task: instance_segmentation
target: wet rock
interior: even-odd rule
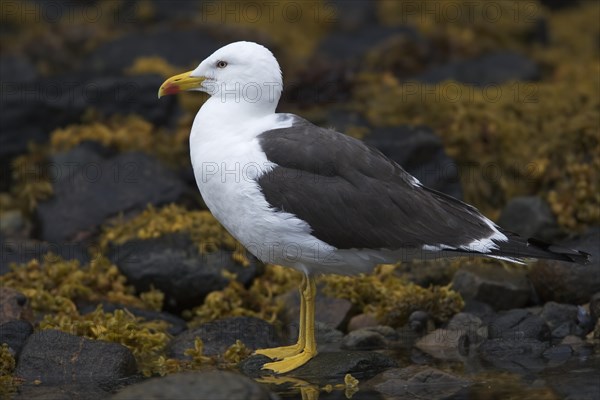
[[[0,286],[0,324],[14,320],[33,320],[33,313],[29,304],[28,298],[20,292],[7,286]]]
[[[578,310],[577,306],[566,304],[561,304],[554,302],[547,302],[544,306],[540,314],[540,316],[548,325],[552,333],[552,338],[562,338],[570,334],[581,335],[585,335],[587,332],[578,325]]]
[[[428,313],[420,310],[412,312],[409,318],[408,324],[412,330],[418,333],[421,333],[428,329],[433,322],[430,318]]]
[[[32,334],[26,342],[17,364],[15,375],[24,379],[29,385],[38,379],[43,386],[64,385],[81,385],[94,391],[103,390],[108,392],[118,387],[122,381],[129,379],[137,374],[136,360],[130,350],[120,344],[86,339],[55,330],[45,330]]]
[[[465,306],[462,312],[471,314],[479,318],[486,324],[490,322],[496,317],[496,313],[490,305],[486,303],[474,300],[469,300],[465,302]]]
[[[349,2],[342,0],[332,0],[327,3],[327,6],[326,11],[331,12],[335,12],[333,19],[335,20],[336,30],[347,32],[355,32],[367,27],[372,27],[379,24],[379,20],[377,16],[377,7],[375,3],[358,1]]]
[[[97,400],[105,400],[111,393],[98,387],[84,384],[70,383],[65,383],[58,386],[39,385],[25,383],[19,387],[19,393],[15,400],[65,400],[74,399]]]
[[[49,252],[65,260],[78,260],[82,265],[89,262],[90,258],[88,251],[91,248],[96,248],[96,244],[84,241],[67,241],[51,243],[28,239],[15,239],[5,238],[0,234],[0,250],[2,253],[0,257],[0,275],[6,274],[10,269],[10,264],[23,264],[28,262],[33,259],[40,260],[48,256]]]
[[[238,373],[227,371],[208,370],[203,371],[179,373],[159,378],[152,379],[127,387],[112,397],[113,400],[139,399],[154,400],[189,399],[193,398],[198,399],[259,400],[274,400],[279,398],[263,386],[248,378]]]
[[[347,330],[350,332],[355,330],[374,326],[378,325],[378,321],[374,315],[365,313],[361,313],[351,318],[348,324]]]
[[[223,276],[223,270],[237,274],[237,280],[245,285],[250,283],[262,266],[252,257],[251,264],[245,267],[237,263],[233,260],[231,251],[220,249],[211,253],[200,254],[198,250],[198,244],[193,242],[186,234],[168,234],[155,239],[133,240],[120,245],[111,246],[107,255],[112,262],[116,264],[132,285],[140,292],[147,291],[152,286],[162,291],[165,295],[165,309],[174,312],[179,312],[185,309],[190,309],[202,303],[207,294],[213,291],[220,290],[227,286],[229,279]]]
[[[523,339],[536,339],[541,341],[548,340],[550,336],[550,329],[544,320],[538,316],[533,314],[526,310],[520,309],[515,309],[501,314],[495,319],[491,323],[488,328],[488,338],[493,339],[520,340]]]
[[[462,190],[456,163],[446,154],[441,139],[429,128],[425,126],[418,126],[402,125],[392,128],[379,128],[374,130],[365,138],[364,142],[378,149],[385,155],[400,165],[408,172],[417,178],[423,185],[450,195],[462,200]]]
[[[469,380],[459,377],[429,366],[410,366],[405,368],[397,368],[388,370],[379,375],[366,384],[366,388],[372,388],[381,393],[387,398],[418,399],[445,399],[451,397],[462,389],[470,384]]]
[[[534,237],[549,242],[553,242],[561,233],[554,214],[545,200],[536,196],[524,196],[511,199],[502,211],[498,223],[503,228],[527,238]]]
[[[14,320],[0,324],[0,344],[6,343],[12,351],[16,358],[18,358],[27,339],[33,332],[33,327],[30,322],[22,320]]]
[[[82,115],[86,109],[93,108],[106,117],[116,114],[124,115],[137,114],[157,125],[165,125],[175,117],[176,98],[172,98],[156,101],[156,90],[164,80],[160,76],[150,75],[137,76],[91,77],[88,72],[78,75],[58,76],[40,79],[30,83],[22,84],[8,83],[0,99],[0,109],[2,109],[2,118],[0,134],[0,160],[25,152],[29,142],[46,143],[49,135],[54,129],[73,123],[79,123]]]
[[[349,300],[331,297],[319,293],[315,299],[315,316],[316,320],[325,324],[335,329],[345,329],[351,315],[352,308],[352,304]],[[294,289],[282,296],[285,309],[285,313],[284,318],[289,324],[294,325],[298,323],[298,318],[300,310],[300,298],[298,290]]]
[[[571,346],[564,344],[560,344],[562,345],[553,346],[549,348],[543,352],[543,356],[550,361],[553,366],[561,363],[567,360],[572,356],[573,352]]]
[[[397,340],[398,336],[395,330],[388,326],[377,326],[373,327],[369,327],[353,331],[347,334],[343,339],[341,346],[343,349],[352,350],[370,350],[383,349],[387,347],[389,342]]]
[[[34,66],[26,59],[18,56],[2,56],[0,59],[0,77],[2,77],[2,95],[0,99],[0,109],[2,109],[2,118],[0,122],[0,159],[9,169],[8,158],[27,149],[27,138],[19,137],[25,133],[18,128],[18,117],[23,114],[15,106],[14,102],[10,101],[9,98],[16,95],[23,86],[27,86],[37,78],[37,73]],[[30,130],[26,132],[32,136],[43,136],[43,134],[34,132]],[[9,174],[4,175],[4,170],[2,178],[9,178]]]
[[[596,227],[589,230],[580,237],[559,243],[561,246],[587,252],[592,255],[591,263],[584,265],[551,260],[540,260],[531,267],[529,278],[534,287],[537,294],[543,302],[552,301],[571,304],[583,304],[589,301],[591,296],[600,291],[600,245],[600,228]]]
[[[38,75],[34,66],[25,58],[13,55],[0,57],[0,75],[3,79],[3,81],[15,83],[20,83],[20,84],[34,81]]]
[[[566,8],[572,8],[576,7],[580,4],[580,0],[541,0],[540,3],[544,6],[552,10],[558,10]]]
[[[533,339],[523,338],[525,339],[489,339],[482,343],[478,350],[480,357],[485,361],[491,364],[496,368],[517,373],[527,373],[540,371],[545,368],[545,362],[541,356],[549,347],[549,343]]]
[[[566,345],[570,347],[576,355],[585,357],[591,355],[593,351],[593,345],[584,340],[580,337],[573,335],[566,335],[560,343],[560,345]]]
[[[593,323],[599,319],[600,319],[600,292],[598,292],[591,297],[589,306],[589,310],[591,318]]]
[[[127,68],[132,66],[136,59],[142,57],[160,57],[166,60],[170,64],[184,68],[195,67],[207,56],[212,53],[224,44],[216,40],[207,32],[201,29],[155,29],[148,31],[137,31],[120,36],[113,41],[102,44],[91,53],[82,66],[82,70],[98,74],[122,74]]]
[[[461,360],[464,356],[468,355],[473,345],[478,345],[483,339],[474,334],[463,331],[443,329],[438,329],[417,340],[415,347],[424,352],[438,359],[447,360]]]
[[[179,335],[172,340],[168,349],[169,356],[178,359],[190,359],[184,353],[186,349],[194,348],[194,342],[196,337],[202,338],[204,345],[204,354],[209,355],[214,355],[223,353],[226,349],[239,340],[248,348],[252,350],[275,347],[283,345],[280,339],[277,335],[273,326],[265,321],[254,317],[230,317],[206,323],[196,328],[188,330]]]
[[[595,400],[599,398],[600,394],[600,381],[598,378],[598,372],[600,369],[600,361],[599,357],[587,358],[572,357],[557,368],[553,368],[542,371],[540,376],[556,394],[559,398],[568,399]]]
[[[475,333],[479,330],[483,323],[481,319],[475,315],[463,312],[460,312],[452,317],[452,318],[448,323],[446,329],[453,330]]]
[[[124,211],[144,210],[148,204],[159,205],[175,201],[184,195],[185,186],[174,173],[162,166],[159,161],[145,154],[132,152],[121,154],[96,164],[93,169],[81,168],[67,181],[59,181],[54,184],[54,197],[39,204],[36,210],[36,216],[40,226],[41,236],[44,240],[55,243],[62,243],[79,234],[89,234],[108,218]]]
[[[353,351],[345,351],[343,352],[324,352],[320,353],[306,364],[286,374],[288,376],[309,381],[312,383],[325,382],[336,379],[338,380],[349,374],[360,380],[366,380],[387,369],[397,366],[396,361],[389,357],[383,354],[375,352]],[[256,355],[248,358],[241,363],[239,367],[242,372],[251,377],[259,377],[265,375],[272,374],[268,371],[260,370],[266,362],[271,362],[270,358],[260,355]]]
[[[509,52],[499,52],[485,55],[474,59],[454,62],[441,66],[432,68],[424,73],[416,77],[416,80],[430,84],[434,84],[449,80],[453,80],[458,82],[480,86],[499,84],[510,81],[534,81],[539,79],[540,73],[539,69],[535,62],[520,54]]]
[[[344,334],[339,330],[335,329],[330,326],[319,321],[315,321],[315,339],[319,347],[323,351],[333,351],[338,350],[342,341]],[[292,333],[288,342],[293,343],[297,341],[298,335],[298,330],[294,329]]]
[[[497,310],[503,310],[522,307],[528,304],[531,296],[531,290],[526,271],[519,269],[506,270],[502,265],[494,264],[472,264],[464,267],[457,271],[452,282],[452,288],[460,293],[465,301],[474,300],[487,303]]]
[[[347,65],[357,64],[364,54],[370,51],[375,47],[382,44],[391,37],[400,38],[411,41],[422,39],[417,30],[411,27],[403,26],[392,27],[374,26],[370,24],[352,32],[346,31],[336,32],[332,32],[323,39],[316,51],[319,57],[324,59],[332,63],[343,63]]]
[[[102,309],[106,312],[113,312],[120,309],[125,309],[136,317],[140,317],[146,320],[152,320],[163,321],[169,324],[167,331],[170,335],[176,336],[178,335],[187,329],[187,325],[186,321],[179,317],[170,313],[137,308],[123,305],[104,302],[102,302]],[[78,310],[81,315],[87,314],[93,312],[97,308],[98,304],[82,304],[78,303],[77,306]]]

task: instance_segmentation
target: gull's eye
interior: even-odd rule
[[[216,62],[216,67],[219,68],[224,68],[229,64],[225,61],[220,60]]]

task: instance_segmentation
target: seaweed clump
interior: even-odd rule
[[[143,308],[156,308],[155,295],[142,296],[153,300],[147,306],[141,298],[135,296],[133,287],[127,285],[125,276],[121,274],[117,267],[104,257],[98,257],[92,260],[88,265],[81,267],[78,260],[65,260],[52,254],[47,254],[41,262],[34,259],[25,264],[12,266],[12,271],[0,277],[0,285],[10,287],[20,291],[30,299],[32,309],[39,313],[62,313],[68,315],[78,315],[76,303],[80,301],[93,303],[103,301]]]
[[[100,248],[106,250],[110,244],[121,245],[132,240],[157,238],[167,234],[182,233],[187,234],[193,242],[197,244],[199,253],[213,252],[221,248],[234,249],[233,258],[242,265],[249,265],[243,248],[222,226],[211,213],[205,210],[187,210],[178,204],[171,204],[158,209],[150,205],[141,213],[129,220],[121,219],[103,228],[103,232],[100,238]]]
[[[569,12],[549,14],[548,18],[553,34],[547,47],[529,42],[520,34],[514,37],[503,31],[482,34],[476,25],[464,28],[473,40],[480,43],[485,35],[499,35],[491,48],[520,48],[529,52],[542,67],[542,80],[538,82],[514,82],[476,87],[452,81],[431,85],[414,82],[402,82],[390,73],[376,74],[365,72],[360,75],[353,95],[369,121],[376,126],[396,126],[400,124],[425,124],[436,130],[442,138],[448,154],[457,161],[467,201],[476,205],[485,213],[495,217],[507,201],[514,196],[540,194],[548,201],[560,225],[570,230],[581,230],[600,223],[600,146],[598,122],[600,106],[600,69],[597,40],[600,30],[596,21],[600,8],[597,2],[590,2]],[[444,16],[433,13],[421,15],[425,19],[443,20]],[[572,26],[584,26],[585,34],[573,31]],[[536,18],[545,15],[541,7],[537,5]],[[447,28],[460,26],[450,23],[440,25]],[[463,39],[456,31],[451,37]],[[443,9],[445,2],[439,2],[439,10]],[[494,29],[504,25],[493,23]]]
[[[59,128],[52,132],[50,138],[50,150],[51,154],[67,151],[86,141],[92,141],[97,142],[108,148],[122,152],[131,151],[140,151],[156,157],[170,166],[180,166],[188,153],[188,141],[189,131],[176,130],[175,134],[168,133],[164,130],[155,128],[151,123],[136,115],[121,116],[116,114],[105,121],[90,121],[80,124],[73,124],[63,128]],[[93,115],[89,115],[89,119],[95,118]]]
[[[12,375],[16,365],[16,361],[14,356],[6,343],[2,343],[0,347],[0,398],[8,398],[16,392],[19,381]]]
[[[250,316],[263,319],[271,323],[275,322],[278,314],[284,306],[277,296],[285,293],[294,287],[297,287],[300,281],[300,274],[292,269],[276,265],[267,264],[263,275],[255,279],[249,288],[245,288],[242,284],[232,278],[224,289],[207,294],[203,304],[193,309],[189,315],[191,319],[188,325],[194,327],[203,323],[226,317],[243,316]]]
[[[447,286],[433,286],[425,288],[406,281],[395,274],[396,265],[379,265],[371,275],[362,274],[357,277],[339,276],[332,275],[321,277],[325,285],[323,292],[331,296],[348,299],[364,312],[374,314],[380,323],[394,327],[399,327],[406,324],[411,313],[418,310],[426,311],[438,323],[446,322],[463,308],[464,303],[460,295],[452,290]]]

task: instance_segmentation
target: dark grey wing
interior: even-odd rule
[[[360,248],[379,249],[419,248],[425,245],[465,246],[476,239],[488,238],[494,232],[476,209],[462,202],[422,186],[398,165],[376,150],[355,139],[331,130],[320,128],[298,117],[292,127],[267,131],[259,135],[260,144],[268,159],[279,166],[261,176],[258,182],[266,199],[272,207],[291,213],[308,223],[316,237],[340,249]]]

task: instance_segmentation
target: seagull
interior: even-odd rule
[[[293,345],[255,351],[275,361],[264,364],[263,368],[281,374],[297,369],[316,356],[315,325],[315,276],[322,273],[345,274],[369,273],[375,265],[406,260],[475,255],[522,263],[527,259],[553,259],[584,264],[590,259],[588,254],[535,240],[522,238],[499,227],[473,207],[450,196],[425,187],[399,165],[359,140],[330,129],[321,128],[294,114],[275,112],[283,89],[281,68],[271,51],[257,43],[241,41],[224,46],[200,63],[196,69],[169,78],[159,88],[158,97],[186,91],[202,91],[210,96],[197,113],[191,129],[190,154],[196,182],[205,203],[217,220],[260,261],[294,268],[304,274],[300,287],[301,303],[298,341]]]

